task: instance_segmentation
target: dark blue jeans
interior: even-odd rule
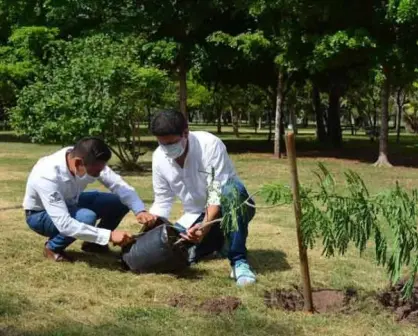
[[[129,209],[120,201],[119,197],[113,194],[95,191],[81,192],[77,206],[69,208],[70,216],[79,221],[89,225],[95,226],[97,219],[101,219],[97,227],[103,228],[111,230],[115,230],[125,215],[128,213]],[[28,215],[26,220],[29,227],[34,231],[41,235],[48,237],[47,247],[53,251],[57,252],[62,251],[77,239],[61,235],[49,216],[45,210]]]
[[[232,266],[239,260],[246,260],[247,256],[246,241],[248,234],[248,227],[255,214],[255,208],[246,205],[245,211],[238,211],[238,215],[237,219],[238,225],[238,230],[230,233],[225,237],[220,224],[215,224],[199,244],[191,246],[189,249],[189,259],[190,263],[194,263],[216,251],[221,251],[226,237],[228,239],[228,258]],[[233,197],[235,194],[233,189],[235,187],[239,194],[241,202],[244,202],[249,196],[245,187],[241,182],[237,181],[233,185],[229,184],[223,188],[222,192],[225,197]],[[176,223],[175,226],[178,231],[187,231],[183,227]],[[196,221],[197,224],[202,221],[204,217],[203,213]],[[222,216],[224,215],[225,211],[221,204],[222,212]],[[249,200],[249,203],[255,205],[254,200]]]

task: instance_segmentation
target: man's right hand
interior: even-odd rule
[[[110,241],[115,245],[122,246],[122,247],[133,241],[133,237],[132,236],[129,232],[117,230],[113,231],[112,230],[110,237]]]

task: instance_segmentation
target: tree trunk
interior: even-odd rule
[[[151,108],[148,106],[146,107],[148,119],[148,129],[152,128],[151,127]]]
[[[236,110],[235,113],[233,108],[231,108],[231,115],[232,125],[234,134],[238,139],[239,137],[239,116]]]
[[[284,142],[284,136],[283,117],[284,95],[284,78],[283,71],[280,69],[278,73],[278,77],[276,97],[276,102],[275,125],[275,129],[274,152],[274,156],[281,159],[283,153],[285,149]]]
[[[180,51],[179,68],[179,93],[180,111],[186,118],[187,121],[188,119],[187,102],[187,70],[186,65],[185,54],[182,46]]]
[[[350,122],[351,134],[353,137],[355,134],[355,123],[352,113],[351,109],[349,109],[349,118]]]
[[[340,99],[341,95],[339,85],[333,85],[329,93],[329,98],[328,123],[327,127],[328,131],[328,136],[332,144],[336,148],[340,148],[342,145],[342,136],[340,118]]]
[[[258,120],[258,130],[261,131],[262,129],[262,117],[259,117]]]
[[[318,88],[314,83],[312,90],[313,107],[315,112],[316,120],[316,132],[317,140],[321,143],[325,143],[326,141],[326,136],[327,136],[324,123],[324,117],[320,99],[320,93]]]
[[[405,94],[403,94],[403,90],[401,89],[399,89],[397,93],[397,107],[396,128],[396,134],[397,134],[396,138],[396,142],[399,143],[400,141],[400,137],[402,118],[403,107],[405,100]]]
[[[381,91],[381,124],[380,131],[379,152],[379,156],[377,160],[374,164],[376,166],[384,166],[388,167],[392,166],[388,159],[388,135],[389,131],[388,127],[389,111],[390,82],[388,77],[389,75],[387,71],[385,71],[385,76]]]
[[[222,133],[222,113],[220,107],[217,112],[217,133],[220,134]]]
[[[295,110],[294,106],[288,106],[290,117],[289,117],[291,125],[292,123],[294,134],[296,135],[298,134],[297,127],[297,122]]]

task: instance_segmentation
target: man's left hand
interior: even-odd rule
[[[148,228],[152,228],[155,224],[157,220],[158,217],[146,211],[142,211],[136,215],[136,218],[139,223],[144,225]]]

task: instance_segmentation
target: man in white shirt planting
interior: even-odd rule
[[[44,247],[44,256],[55,261],[73,261],[63,250],[77,239],[83,240],[82,249],[87,252],[103,253],[109,250],[107,243],[111,242],[116,245],[123,246],[131,241],[132,237],[128,232],[115,230],[123,218],[130,210],[135,214],[138,221],[143,224],[153,226],[157,217],[145,211],[144,204],[133,188],[129,185],[117,174],[108,167],[107,163],[111,157],[111,152],[108,146],[99,138],[90,137],[82,139],[73,147],[64,148],[53,154],[42,158],[35,164],[28,178],[23,205],[28,226],[34,231],[49,238]],[[97,180],[112,192],[106,193],[95,191],[84,192],[85,188]],[[98,218],[100,222],[96,225]]]
[[[208,132],[190,132],[185,118],[180,112],[169,110],[158,113],[153,119],[151,125],[151,130],[159,142],[159,146],[153,154],[153,187],[155,195],[155,200],[149,212],[161,217],[169,218],[175,195],[179,198],[183,205],[185,215],[177,221],[176,226],[182,228],[182,236],[194,245],[191,263],[197,262],[202,258],[216,251],[221,251],[226,238],[228,246],[228,256],[232,268],[231,277],[235,278],[237,285],[241,286],[256,282],[256,277],[247,262],[246,240],[248,233],[248,225],[255,213],[254,207],[248,207],[245,211],[237,213],[238,230],[230,233],[225,238],[219,224],[203,229],[198,223],[210,222],[224,215],[220,194],[224,197],[235,197],[234,187],[238,192],[241,201],[246,201],[249,197],[245,187],[238,177],[224,145],[220,139]],[[208,196],[208,184],[217,186],[213,192]],[[210,181],[214,172],[214,184]],[[248,201],[254,205],[253,199]]]

